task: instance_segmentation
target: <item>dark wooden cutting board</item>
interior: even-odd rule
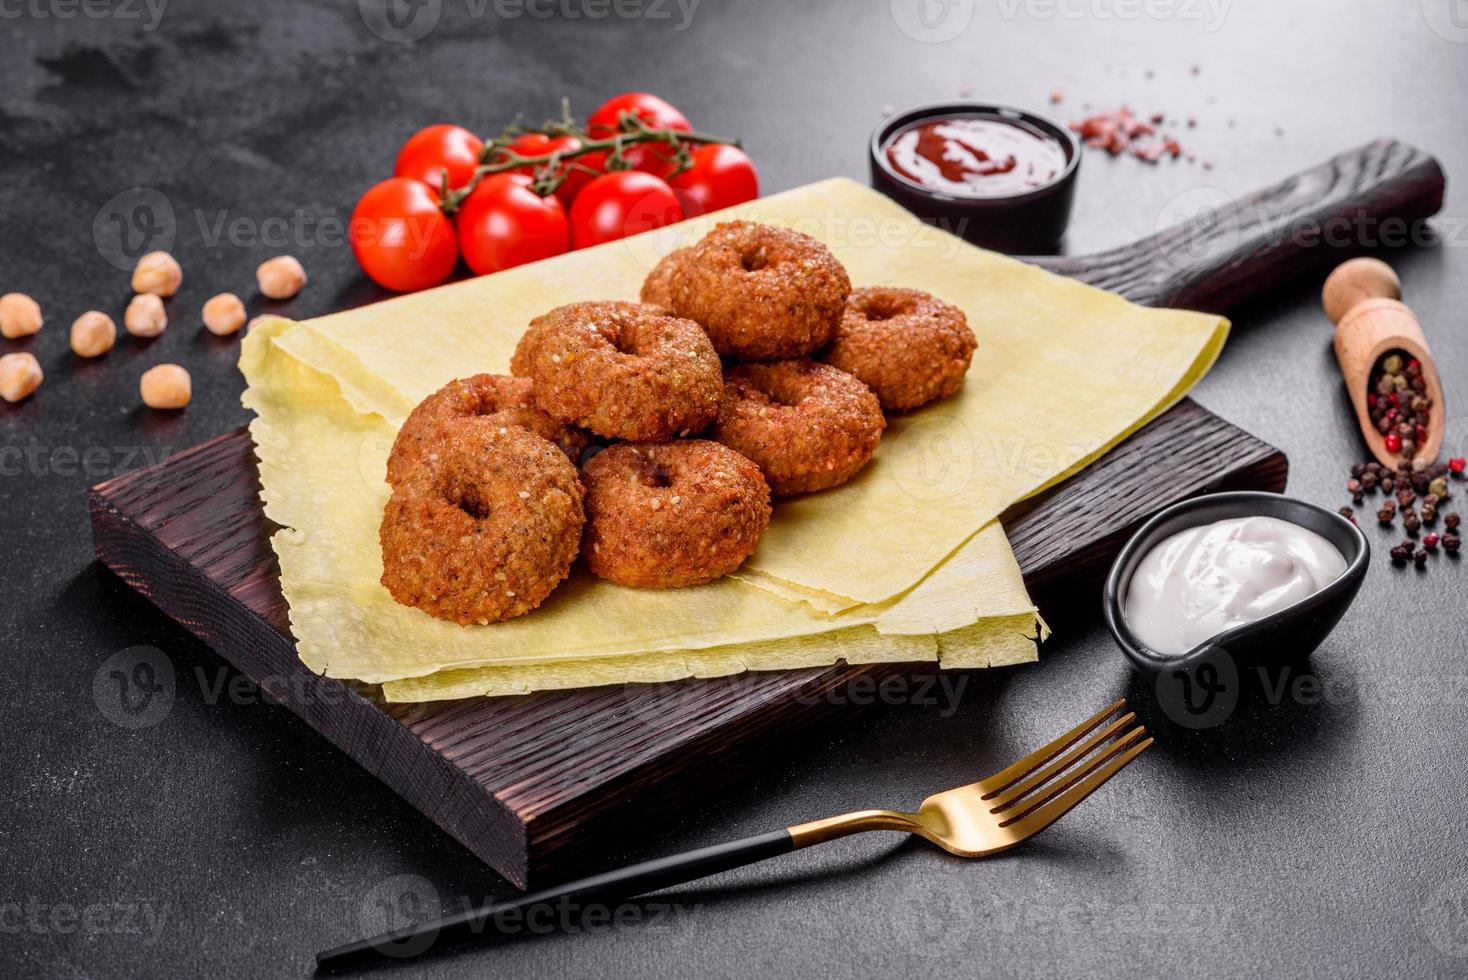
[[[748,674],[736,677],[411,705],[383,705],[374,688],[315,676],[296,657],[269,537],[275,527],[262,514],[252,443],[243,428],[92,489],[90,504],[96,555],[102,562],[493,867],[522,887],[554,877],[576,853],[622,825],[646,826],[746,773],[775,738],[823,718],[852,714],[837,692],[896,673],[932,673],[932,665],[863,665]],[[1117,291],[1141,303],[1221,310],[1361,249],[1329,246],[1295,232],[1305,227],[1426,218],[1441,206],[1445,178],[1436,160],[1400,143],[1380,140],[1141,243],[1092,256],[1036,259],[1048,269]],[[1288,467],[1283,454],[1185,399],[1079,475],[1003,519],[1026,582],[1043,608],[1065,588],[1096,580],[1129,531],[1160,507],[1205,492],[1234,489],[1283,490]],[[1333,237],[1334,241],[1361,242],[1363,234]]]

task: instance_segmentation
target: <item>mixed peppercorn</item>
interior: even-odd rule
[[[1355,509],[1364,503],[1367,496],[1380,492],[1384,498],[1375,515],[1382,528],[1392,527],[1399,516],[1407,538],[1390,550],[1391,559],[1397,567],[1412,563],[1423,568],[1431,555],[1441,551],[1451,556],[1457,556],[1461,547],[1461,516],[1456,512],[1443,510],[1443,505],[1454,496],[1449,482],[1464,480],[1468,459],[1454,458],[1445,463],[1429,463],[1424,460],[1402,460],[1395,470],[1375,461],[1354,465],[1346,485],[1354,504],[1340,508],[1340,514],[1355,522]]]
[[[1371,420],[1383,437],[1387,451],[1412,460],[1428,439],[1429,418],[1433,407],[1419,360],[1395,351],[1382,357],[1373,370],[1367,394],[1368,409]]]

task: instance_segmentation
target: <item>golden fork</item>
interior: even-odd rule
[[[1119,700],[1043,748],[984,780],[929,796],[914,813],[880,809],[864,810],[799,824],[770,833],[650,861],[429,922],[421,923],[318,953],[318,968],[334,968],[373,959],[417,956],[437,943],[517,933],[538,907],[573,912],[620,901],[856,833],[881,830],[914,833],[958,856],[979,859],[1012,848],[1051,825],[1126,766],[1154,742],[1130,711],[1115,718],[1126,706]]]

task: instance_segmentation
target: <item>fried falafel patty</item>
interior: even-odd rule
[[[597,454],[583,468],[587,516],[582,550],[589,568],[600,577],[624,586],[651,588],[681,587],[709,582],[735,570],[754,551],[771,517],[770,491],[756,464],[725,446],[700,438],[656,444],[620,443]]]
[[[518,426],[501,426],[479,418],[442,421],[422,434],[420,466],[394,489],[384,511],[379,533],[383,562],[382,584],[397,602],[463,625],[504,621],[535,609],[567,575],[578,550],[584,520],[583,491],[576,469],[561,450],[544,438]]]
[[[812,237],[784,228],[737,221],[719,224],[667,270],[668,295],[673,313],[697,321],[707,332],[718,354],[756,361],[772,361],[807,356],[825,346],[836,332],[851,285],[845,270],[825,246]]]
[[[775,495],[784,496],[825,489],[846,482],[868,462],[876,449],[886,422],[877,398],[864,384],[852,376],[829,365],[805,359],[764,364],[743,364],[726,374],[724,402],[718,419],[707,435],[757,463]]]
[[[685,247],[675,250],[662,258],[645,279],[639,295],[643,303],[671,310],[672,306],[671,281],[674,274],[687,259],[691,248]]]
[[[717,415],[722,394],[721,363],[700,325],[645,304],[621,302],[584,302],[561,307],[533,320],[512,358],[512,373],[534,379],[535,405],[559,421],[584,427],[603,437],[643,441],[659,441],[700,431]]]
[[[908,410],[954,393],[960,388],[978,343],[961,310],[920,290],[896,287],[868,287],[855,289],[849,296],[835,339],[820,359],[860,379],[876,394],[883,408],[890,411]]]
[[[589,442],[585,433],[557,421],[533,406],[533,383],[528,379],[504,375],[480,374],[467,378],[454,380],[427,397],[412,411],[399,430],[387,462],[387,480],[393,487],[409,477],[422,457],[426,434],[437,429],[439,422],[457,419],[483,418],[502,426],[519,426],[555,443],[575,465]]]

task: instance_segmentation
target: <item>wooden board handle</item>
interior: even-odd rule
[[[1214,204],[1190,218],[1136,243],[1090,256],[1031,259],[1046,268],[1119,293],[1143,305],[1184,307],[1219,312],[1263,294],[1287,282],[1377,246],[1410,240],[1418,230],[1416,223],[1438,212],[1444,199],[1445,176],[1437,159],[1407,144],[1385,138],[1365,145],[1234,202],[1221,191],[1197,190],[1197,200],[1179,200],[1178,205]]]

